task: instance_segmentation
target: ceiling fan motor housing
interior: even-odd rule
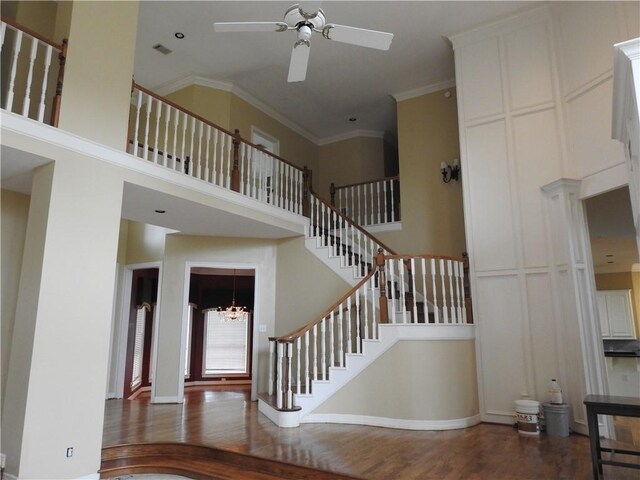
[[[300,8],[299,4],[295,4],[287,10],[284,16],[284,21],[290,28],[299,30],[303,26],[307,26],[312,30],[322,31],[326,21],[324,12],[321,8],[317,12],[309,13]]]

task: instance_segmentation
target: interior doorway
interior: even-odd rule
[[[255,300],[255,270],[250,268],[226,268],[192,267],[189,277],[189,312],[184,349],[185,355],[185,386],[212,384],[237,384],[248,385],[252,384],[253,330],[253,315]]]
[[[157,305],[159,268],[134,269],[132,275],[127,334],[126,360],[124,374],[123,397],[130,398],[142,389],[151,386],[153,374],[151,364],[151,356],[154,334]]]
[[[640,290],[639,254],[628,186],[624,186],[589,198],[584,201],[591,248],[598,317],[598,329],[603,346],[604,358],[597,359],[604,367],[607,387],[610,395],[637,397],[640,393]],[[640,447],[640,420],[614,416],[613,429],[614,439]]]

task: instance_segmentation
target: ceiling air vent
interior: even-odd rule
[[[161,44],[157,44],[152,47],[152,48],[161,53],[165,55],[167,55],[172,52],[172,51],[163,45]]]

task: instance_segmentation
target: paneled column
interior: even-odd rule
[[[558,326],[556,340],[565,392],[565,402],[572,406],[574,419],[584,428],[586,424],[585,410],[582,402],[586,393],[607,393],[605,373],[602,368],[603,364],[597,360],[603,358],[604,354],[599,330],[595,294],[595,283],[584,210],[580,197],[580,180],[561,179],[543,187],[545,202],[545,214],[548,227],[552,278],[554,308],[557,317],[564,319]],[[582,345],[582,349],[573,347]]]
[[[37,168],[34,174],[9,367],[2,417],[2,451],[7,454],[7,472],[22,479],[78,478],[96,474],[100,464],[105,390],[122,194],[122,182],[112,168],[88,158],[70,156],[66,159]]]

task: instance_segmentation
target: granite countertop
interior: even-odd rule
[[[640,341],[633,339],[626,339],[624,340],[603,340],[604,353],[605,357],[629,357],[631,358],[640,357]]]

